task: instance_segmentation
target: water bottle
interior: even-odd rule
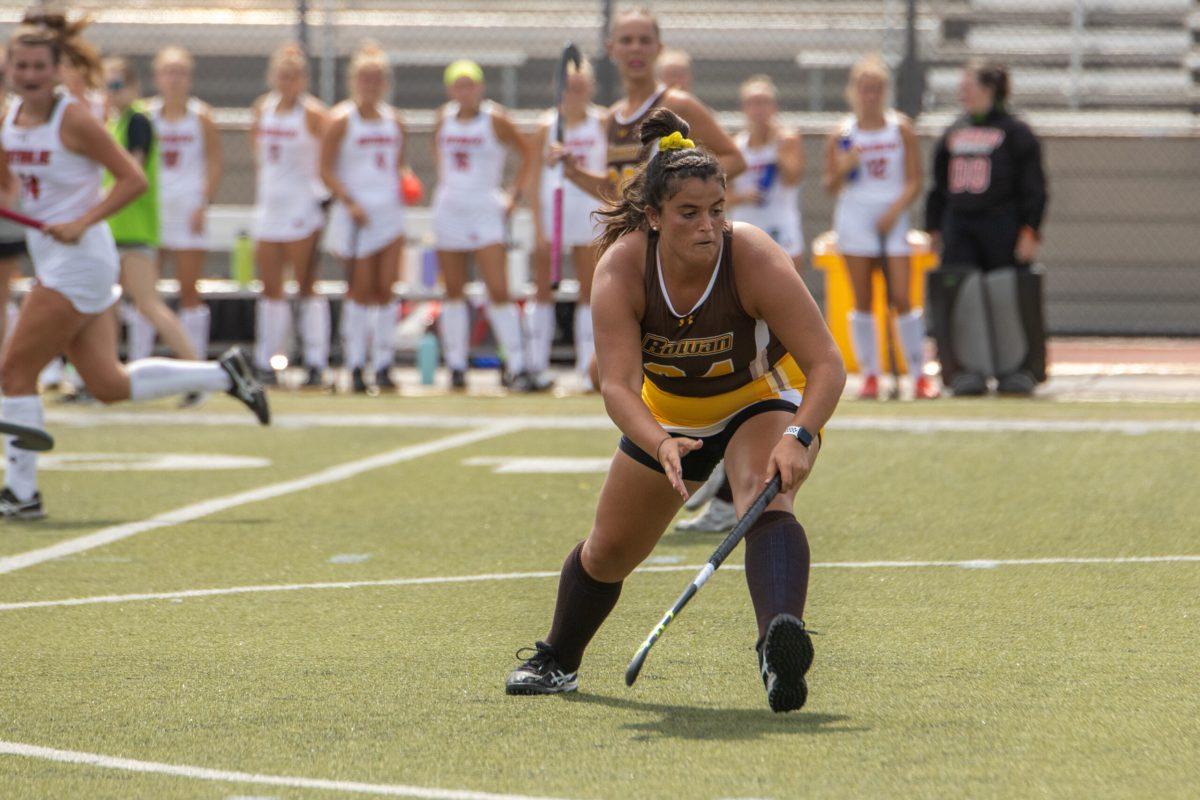
[[[242,289],[246,288],[254,277],[254,267],[253,244],[247,231],[241,230],[238,234],[233,247],[231,262],[231,278],[237,282]]]
[[[761,207],[766,205],[768,200],[767,195],[775,181],[777,173],[777,165],[774,161],[765,165],[762,169],[758,180],[757,187],[760,198],[757,204]]]
[[[840,149],[845,152],[849,152],[853,146],[852,138],[848,135],[843,135],[839,142]],[[846,182],[849,183],[855,182],[859,176],[859,169],[856,167],[848,173],[846,177]]]
[[[420,381],[422,385],[427,386],[433,385],[440,356],[440,347],[438,337],[431,331],[427,331],[421,338],[418,344],[417,355],[417,363],[420,375]]]

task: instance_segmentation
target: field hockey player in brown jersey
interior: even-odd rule
[[[687,496],[724,457],[739,515],[776,473],[783,489],[746,536],[746,576],[757,620],[758,663],[773,711],[801,708],[808,694],[804,676],[812,660],[812,644],[802,622],[810,561],[807,537],[792,511],[797,490],[811,472],[821,445],[818,433],[834,411],[845,382],[844,365],[819,310],[787,255],[766,233],[746,223],[729,224],[724,217],[726,177],[716,156],[688,139],[689,125],[669,109],[656,109],[639,130],[645,158],[615,206],[605,210],[593,297],[600,386],[608,413],[623,434],[600,496],[593,529],[564,561],[550,633],[518,657],[525,659],[507,678],[509,694],[549,694],[575,690],[584,650],[617,602],[623,581],[650,553]]]

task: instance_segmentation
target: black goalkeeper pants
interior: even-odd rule
[[[1015,250],[1021,226],[1015,208],[979,214],[965,214],[948,211],[944,215],[942,228],[943,246],[942,265],[964,267],[973,267],[987,271],[1003,267],[1026,266],[1017,264]]]

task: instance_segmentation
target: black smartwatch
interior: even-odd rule
[[[785,431],[785,436],[792,436],[807,449],[810,446],[814,438],[813,434],[808,431],[802,426],[790,426]]]

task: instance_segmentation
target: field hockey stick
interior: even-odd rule
[[[10,209],[0,207],[0,217],[4,218],[21,225],[27,227],[40,231],[44,230],[45,226],[43,222]]]
[[[563,163],[558,163],[553,176],[551,282],[555,286],[561,281],[562,268],[563,213],[565,180]],[[565,137],[565,116],[562,106],[566,87],[568,66],[572,64],[579,69],[582,59],[579,49],[569,41],[563,49],[557,69],[555,85],[555,103],[556,113],[555,140],[561,147]]]
[[[880,237],[880,256],[881,268],[884,280],[886,297],[885,326],[885,337],[893,380],[893,384],[890,395],[891,399],[898,399],[900,395],[900,378],[898,364],[898,356],[892,324],[892,299],[891,282],[888,265],[887,243],[888,233],[882,233]]]
[[[14,446],[22,449],[39,452],[51,450],[55,444],[51,435],[44,430],[10,422],[0,419],[0,434],[14,436]]]
[[[781,489],[781,478],[777,473],[768,483],[728,535],[709,558],[707,562],[640,647],[631,661],[625,673],[626,686],[632,686],[640,673],[649,651],[663,633],[669,624],[721,565],[756,522]]]

